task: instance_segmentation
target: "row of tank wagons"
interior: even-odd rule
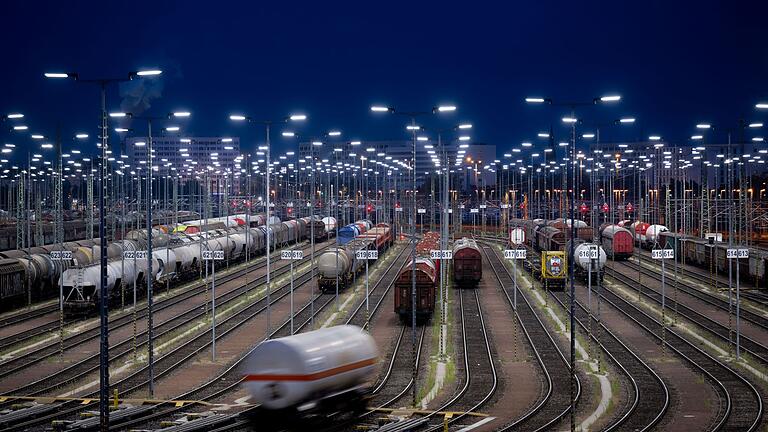
[[[355,412],[364,410],[377,374],[379,354],[375,341],[370,335],[358,327],[347,325],[341,325],[264,341],[248,353],[241,370],[245,389],[251,397],[251,402],[260,407],[261,412],[268,415],[252,418],[263,428],[265,418],[271,418],[282,427],[295,428],[305,417],[322,418],[331,412]]]
[[[667,231],[659,234],[658,248],[670,248],[675,250],[675,257],[678,261],[697,266],[707,270],[714,269],[721,275],[727,275],[730,268],[735,278],[736,270],[735,260],[727,259],[727,250],[733,248],[747,248],[742,245],[730,245],[724,242],[711,242],[707,239],[703,239],[684,234]],[[739,265],[739,275],[742,280],[752,282],[758,286],[765,286],[768,282],[766,278],[766,263],[768,259],[768,251],[760,249],[750,248],[748,259],[741,259]]]
[[[225,259],[236,261],[244,259],[247,252],[253,255],[264,253],[268,249],[266,232],[270,233],[270,251],[306,239],[306,228],[311,219],[305,218],[254,228],[247,228],[243,226],[210,230],[203,232],[166,234],[160,230],[152,230],[153,243],[158,243],[158,248],[153,250],[150,268],[146,259],[123,259],[123,251],[145,251],[147,241],[146,232],[130,233],[131,239],[110,244],[109,260],[107,268],[107,289],[111,305],[119,299],[122,291],[118,288],[136,286],[138,295],[145,295],[147,279],[154,281],[167,280],[174,283],[199,276],[203,263],[202,256],[203,250],[222,251]],[[100,266],[96,263],[87,266],[66,269],[61,277],[65,295],[65,314],[72,316],[86,315],[95,311],[100,297]],[[95,250],[92,256],[99,256]]]
[[[319,289],[323,291],[332,291],[336,289],[338,283],[338,288],[345,288],[354,281],[355,277],[364,270],[367,259],[357,259],[357,251],[374,250],[381,254],[393,244],[392,230],[387,223],[380,223],[376,227],[363,229],[370,226],[370,221],[359,221],[346,227],[353,227],[358,230],[350,229],[350,233],[357,233],[354,239],[341,243],[342,235],[342,228],[339,232],[340,246],[323,251],[317,259]]]
[[[432,316],[435,307],[436,287],[438,280],[440,261],[433,261],[430,257],[430,251],[440,249],[439,245],[440,237],[439,233],[433,232],[426,232],[416,245],[415,267],[413,260],[409,260],[401,270],[394,282],[394,311],[404,323],[411,323],[413,311],[412,293],[414,274],[416,285],[416,317],[418,322],[424,322]]]
[[[337,220],[333,217],[325,217],[321,218],[317,218],[313,219],[312,224],[309,229],[309,233],[314,235],[315,241],[320,241],[332,238],[336,235],[337,225]]]
[[[351,241],[361,234],[366,232],[372,228],[372,222],[369,220],[360,220],[353,223],[347,225],[338,229],[338,243],[343,245]]]
[[[453,279],[458,287],[476,287],[482,277],[482,257],[481,252],[475,240],[467,238],[462,238],[454,242],[452,253]]]
[[[34,302],[54,297],[59,293],[58,284],[60,277],[68,268],[90,266],[100,255],[100,238],[44,245],[22,250],[9,250],[0,252],[0,302],[3,308],[7,308],[30,299]],[[129,231],[121,241],[110,243],[107,248],[108,259],[122,258],[124,250],[143,250],[147,248],[147,240],[146,229]],[[177,226],[159,225],[152,229],[153,244],[157,247],[166,247],[171,241],[179,245],[190,240],[183,240],[183,236],[170,237],[167,233],[176,231],[177,234],[185,234],[176,230]],[[72,255],[72,259],[52,259],[51,252],[58,253],[62,251]],[[219,230],[226,228],[226,224],[220,221],[210,227]],[[240,226],[237,216],[232,216],[229,223],[233,227]],[[204,223],[203,219],[184,222],[193,226],[199,226]],[[22,283],[16,283],[20,279]]]
[[[541,255],[537,265],[529,265],[531,273],[549,289],[564,289],[568,275],[568,266],[567,257],[571,250],[570,246],[571,230],[575,227],[576,235],[574,242],[574,277],[584,281],[603,277],[605,264],[608,256],[603,246],[593,243],[594,231],[584,221],[574,220],[572,225],[570,219],[558,219],[551,221],[540,219],[512,219],[512,226],[521,227],[525,230],[526,239],[531,239],[535,250],[540,251]],[[590,259],[591,255],[590,251],[596,248],[598,252],[596,259]]]
[[[645,222],[624,220],[619,222],[617,225],[628,229],[632,234],[635,241],[639,243],[641,247],[650,250],[658,243],[660,234],[669,231],[666,226],[658,224],[650,224]]]

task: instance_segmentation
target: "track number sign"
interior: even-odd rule
[[[598,259],[599,255],[599,251],[598,251],[597,247],[589,247],[588,249],[584,250],[580,250],[578,254],[578,257],[584,259]]]
[[[524,249],[512,249],[508,250],[504,250],[504,255],[505,259],[526,259],[527,255],[526,250]]]
[[[470,213],[479,213],[479,209],[477,208],[471,208],[470,211]]]
[[[356,259],[361,260],[377,260],[378,258],[378,251],[376,250],[359,250],[361,251],[356,251]]]
[[[424,214],[426,213],[426,209],[420,208],[418,209],[417,210],[418,214]]]
[[[223,260],[224,258],[224,251],[216,251],[204,250],[206,251],[202,251],[202,256],[203,260]]]
[[[126,259],[136,259],[140,260],[143,259],[147,259],[147,251],[124,251],[123,254],[123,258]]]
[[[50,258],[55,261],[70,260],[72,259],[72,252],[70,251],[51,251],[50,254]]]
[[[674,249],[655,249],[651,251],[652,253],[652,259],[674,259]]]
[[[483,204],[479,205],[479,208],[481,209],[485,209],[488,207],[486,206],[488,205]]]
[[[729,259],[737,259],[748,258],[749,256],[749,249],[727,249],[726,253],[726,257]]]
[[[441,260],[445,259],[446,260],[451,260],[452,258],[452,250],[432,250],[431,249],[430,254],[431,259],[435,260],[436,259]]]
[[[301,250],[288,250],[286,251],[281,251],[281,260],[299,260],[303,259],[303,251]]]

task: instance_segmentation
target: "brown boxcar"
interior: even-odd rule
[[[417,321],[423,322],[429,318],[434,311],[435,301],[436,266],[432,260],[426,257],[416,257],[416,312]],[[395,290],[394,307],[395,311],[403,322],[410,323],[412,318],[412,312],[413,262],[409,261],[402,270],[395,281]]]
[[[453,274],[454,280],[458,286],[476,286],[482,277],[482,259],[480,251],[475,241],[466,237],[456,241],[453,248]]]

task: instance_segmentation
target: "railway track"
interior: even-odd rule
[[[702,284],[711,285],[714,279],[721,289],[726,289],[728,285],[728,274],[719,272],[712,274],[706,270],[694,264],[678,262],[678,267],[681,271],[681,275],[697,281]],[[761,289],[753,282],[749,284],[742,279],[741,288],[741,297],[752,301],[758,305],[764,307],[768,306],[768,293]],[[651,256],[650,252],[642,250],[636,249],[635,256],[645,262],[655,263]],[[735,290],[735,266],[734,264],[733,285]],[[636,264],[638,262],[630,261]]]
[[[347,320],[345,324],[356,325],[364,329],[369,328],[370,320],[379,309],[384,299],[391,290],[393,284],[410,255],[405,254],[407,248],[402,248],[393,261],[385,271],[381,278],[377,280],[373,287],[369,287],[368,305],[373,304],[373,309],[369,311],[369,315],[364,313],[367,300],[363,299],[358,305]]]
[[[607,287],[603,287],[599,294],[603,301],[607,303],[626,316],[676,354],[701,372],[713,385],[715,390],[720,398],[720,405],[711,408],[717,411],[717,422],[712,426],[712,430],[754,431],[759,427],[763,413],[763,405],[762,396],[752,384],[738,373],[714,357],[705,352],[671,329],[666,330],[664,339],[657,333],[662,324],[651,316]]]
[[[209,347],[211,342],[210,332],[205,331],[155,360],[156,379],[161,378],[176,369],[188,360]],[[259,301],[241,310],[217,324],[217,341],[247,322],[266,309],[265,301]],[[120,390],[120,394],[128,395],[144,387],[148,382],[148,367],[143,367],[110,386]],[[65,410],[52,415],[15,425],[8,430],[24,430],[41,422],[69,415],[74,415],[81,411],[99,405],[97,403],[80,406],[76,403],[60,403],[60,408]],[[290,284],[287,283],[274,292],[281,292],[277,297],[272,297],[270,305],[273,305],[290,294]],[[311,275],[309,271],[298,276],[295,282],[294,291],[303,285],[311,282]],[[278,335],[287,324],[283,324],[274,331],[271,336]],[[321,298],[332,297],[334,296],[321,294],[312,301],[316,302]],[[99,393],[92,393],[86,397],[97,398]],[[301,309],[300,313],[311,306],[307,304]]]
[[[498,386],[498,377],[494,363],[491,345],[489,341],[479,297],[477,289],[458,289],[459,296],[463,352],[463,358],[465,370],[464,385],[452,398],[437,409],[440,412],[450,410],[462,413],[447,421],[447,425],[452,425],[466,417],[468,413],[476,411],[491,399]],[[440,422],[428,428],[429,431],[436,431],[444,429],[444,423]],[[436,418],[435,412],[426,416],[428,418]]]
[[[519,430],[544,431],[553,427],[570,413],[570,365],[549,331],[541,320],[524,291],[518,289],[518,306],[516,316],[526,338],[545,377],[546,387],[544,395],[538,403],[526,414],[513,422],[504,426],[501,430]],[[515,287],[513,278],[493,247],[483,244],[482,249],[495,275],[510,306],[514,312],[513,294]],[[581,382],[576,375],[575,380],[576,386],[575,397],[576,403],[581,397]]]
[[[58,340],[0,364],[0,378],[11,375],[40,362],[57,356],[60,352],[60,346]],[[164,299],[153,306],[153,312],[155,313],[186,301],[205,292],[207,284],[201,280],[196,286],[176,296]],[[99,328],[95,327],[72,335],[64,339],[63,348],[68,350],[99,337]],[[146,317],[147,308],[143,306],[135,315],[129,314],[123,315],[110,322],[110,332],[132,324],[136,320]],[[197,305],[159,325],[176,328],[173,324],[199,314],[200,305]],[[222,277],[217,281],[220,285],[236,280],[245,274],[245,268]],[[236,290],[238,294],[242,293],[266,282],[266,275],[256,278],[247,285]],[[98,356],[97,354],[62,370],[69,374],[70,368],[82,369],[89,362],[95,362],[98,366]],[[128,338],[113,346],[112,349],[120,349],[118,356],[125,355],[126,351],[131,349],[132,339]],[[273,270],[274,275],[282,275],[289,271],[289,265]],[[13,390],[13,392],[21,392],[30,391],[32,387],[25,387]],[[136,337],[146,337],[147,332],[145,331]],[[28,386],[39,385],[39,382]],[[232,296],[224,294],[228,298]],[[165,329],[159,329],[162,333]],[[261,268],[260,264],[256,269]],[[141,341],[142,345],[146,341]]]
[[[15,325],[59,310],[58,302],[52,304],[38,307],[28,310],[24,310],[17,312],[10,312],[0,319],[0,327]]]
[[[727,344],[731,343],[731,331],[728,327],[687,305],[669,298],[665,295],[665,307],[671,311],[675,310],[682,316],[691,322],[705,330]],[[741,339],[741,343],[743,350],[765,365],[768,365],[768,347],[742,334]],[[638,283],[630,277],[620,272],[616,271],[614,272],[606,273],[606,276],[613,279],[635,291]],[[655,288],[644,284],[645,289],[642,290],[642,296],[654,302],[660,306],[662,303],[662,294]]]
[[[33,396],[49,393],[67,386],[97,371],[99,367],[99,356],[96,354],[73,364],[60,371],[56,375],[26,385],[11,392],[11,394],[21,394]],[[155,328],[154,337],[158,339],[182,330],[186,326],[205,318],[207,311],[203,308],[198,306],[158,324]],[[244,294],[249,290],[263,282],[263,280],[255,280],[247,285],[221,295],[216,298],[217,307],[222,307],[238,301],[240,296]],[[111,362],[116,362],[122,359],[128,358],[133,351],[132,339],[126,339],[110,348],[116,353],[111,353]],[[288,286],[282,286],[272,290],[271,295],[280,295],[286,291]],[[266,297],[262,297],[254,305],[263,305],[266,301]],[[138,351],[146,345],[146,340],[142,340],[137,346]],[[147,331],[137,334],[144,339]]]
[[[32,316],[15,323],[8,324],[9,326],[18,324],[22,322],[26,322],[36,318],[51,314],[55,314],[56,316],[55,320],[47,321],[31,329],[17,332],[6,337],[0,338],[0,350],[4,350],[16,345],[30,340],[50,332],[59,328],[59,321],[58,306],[53,306],[51,307],[46,307],[46,312],[38,315]],[[65,325],[71,323],[71,320],[65,320]]]
[[[590,320],[599,327],[598,332],[605,337],[597,338],[594,333],[588,335],[613,362],[616,366],[630,381],[634,395],[627,410],[614,421],[604,427],[603,431],[625,430],[638,431],[645,431],[652,430],[667,412],[669,407],[670,397],[669,389],[659,375],[616,335],[589,313],[586,307],[580,302],[576,300],[575,317],[576,321],[585,333],[589,332],[588,324]],[[563,292],[548,292],[562,309],[568,311],[569,297]]]
[[[688,270],[683,274],[679,274],[676,283],[677,289],[689,296],[724,311],[734,310],[735,306],[735,297],[734,304],[729,306],[728,302],[716,295],[711,294],[696,287],[683,280],[682,277],[689,277],[692,279],[697,279],[703,283],[708,283],[712,280],[703,280],[697,277],[691,277],[692,273]],[[756,313],[742,307],[740,312],[741,318],[768,332],[768,318],[761,314]],[[629,268],[655,280],[661,282],[660,267],[659,268],[659,273],[654,272],[647,268],[641,267],[639,263],[632,261],[627,261],[620,264]],[[675,276],[667,267],[666,272],[667,278],[672,278]],[[675,284],[675,279],[670,279],[669,284],[671,285]],[[618,265],[614,264],[610,266],[614,268]]]
[[[34,338],[59,328],[59,317],[57,313],[51,321],[46,322],[32,329],[20,332],[6,338],[0,339],[0,349],[4,349],[17,344]],[[265,267],[266,258],[262,257],[252,262],[249,267],[249,272],[260,269]],[[235,276],[244,274],[245,268],[233,273],[221,275],[221,281],[225,282],[232,279]],[[44,314],[40,314],[23,319],[28,320],[60,310],[58,304],[47,306],[48,311]],[[70,324],[78,320],[67,319],[64,324]],[[204,285],[196,285],[187,291],[195,290]],[[141,307],[137,312],[143,315],[145,308]],[[303,243],[305,251],[308,243]],[[164,302],[162,301],[155,304],[159,306]],[[178,294],[181,295],[189,294],[188,292]],[[37,311],[30,311],[31,314]]]
[[[237,390],[241,385],[243,378],[239,368],[247,356],[258,344],[256,344],[249,352],[242,356],[224,371],[203,385],[195,389],[178,396],[179,400],[191,400],[208,401]],[[336,294],[321,293],[312,298],[312,304],[308,303],[298,310],[294,315],[294,323],[298,323],[294,330],[294,334],[306,329],[315,317],[319,316],[334,300]],[[128,421],[118,425],[111,426],[109,430],[123,430],[127,428],[135,429],[139,426],[153,423],[188,410],[188,408],[180,407],[163,407],[148,415]],[[287,336],[290,332],[290,317],[269,334],[269,339]],[[228,427],[246,427],[250,422],[236,414],[221,419],[221,423],[230,423]]]
[[[8,338],[0,339],[0,350],[34,338],[44,334],[59,327],[59,318],[57,314],[54,319],[35,328],[20,332]],[[248,272],[261,269],[265,267],[266,258],[262,257],[252,262],[249,266]],[[245,268],[235,272],[221,275],[221,279],[222,283],[237,277],[245,273]],[[190,292],[196,289],[204,288],[204,282],[200,280],[192,282],[196,284],[184,292],[177,294],[180,296],[189,296]],[[144,306],[137,310],[141,317],[145,316],[146,307]],[[155,304],[161,306],[163,302],[173,300],[171,299],[166,299]],[[64,322],[68,324],[77,321],[69,319]],[[309,249],[306,247],[308,243],[304,242],[304,250]],[[57,311],[59,306],[55,306],[53,311]]]
[[[239,388],[242,378],[237,368],[247,355],[238,360],[222,374],[197,389],[179,396],[179,398],[187,400],[203,400],[207,401],[224,395]],[[294,314],[294,320],[300,325],[295,329],[295,333],[303,331],[313,318],[321,314],[334,299],[336,294],[326,293],[321,293],[312,300],[313,305],[307,304]],[[167,408],[116,425],[112,429],[118,430],[139,425],[151,425],[180,412],[184,408]],[[381,292],[384,288],[389,289],[404,261],[400,259],[403,254],[403,249],[386,270],[384,275],[374,286],[370,293]],[[210,424],[225,424],[236,429],[245,427],[250,421],[240,418],[236,415],[223,415],[212,420],[202,429],[208,429]],[[283,337],[290,334],[290,317],[285,322],[270,334],[269,338]],[[299,285],[313,282],[309,277],[310,273],[306,272],[296,281]],[[200,347],[196,351],[173,366],[174,368],[207,347]],[[360,314],[361,307],[358,307],[349,318],[348,323]],[[372,311],[371,316],[379,309],[382,301],[377,301]],[[234,327],[224,331],[217,339],[232,331]],[[273,304],[290,293],[286,292],[280,298],[274,299]],[[237,323],[237,326],[253,317],[253,315]],[[137,388],[142,387],[144,383],[139,382]],[[203,339],[208,335],[202,334]]]

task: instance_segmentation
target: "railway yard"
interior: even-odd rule
[[[109,244],[109,380],[110,429],[137,431],[336,430],[565,430],[572,424],[578,430],[761,430],[768,377],[768,311],[762,289],[765,256],[760,251],[743,258],[738,293],[725,262],[727,244],[673,233],[664,226],[625,221],[593,228],[584,220],[507,218],[505,228],[465,225],[444,237],[424,224],[411,231],[395,223],[361,219],[345,225],[330,216],[281,220],[261,214],[238,214],[216,218],[192,219],[173,225],[157,223],[152,231],[137,229]],[[16,279],[38,284],[35,291],[62,289],[63,305],[41,296],[27,306],[11,306],[0,317],[0,431],[99,429],[100,354],[99,289],[95,245],[86,241],[40,247],[25,263],[49,263],[54,274],[36,267],[34,279],[24,272]],[[224,254],[215,269],[203,257]],[[152,255],[137,253],[146,249],[150,235],[155,246]],[[55,251],[71,251],[63,260],[50,259]],[[664,249],[674,249],[673,257],[657,258]],[[148,288],[152,289],[151,321],[148,301]],[[9,250],[4,260],[19,256]]]

